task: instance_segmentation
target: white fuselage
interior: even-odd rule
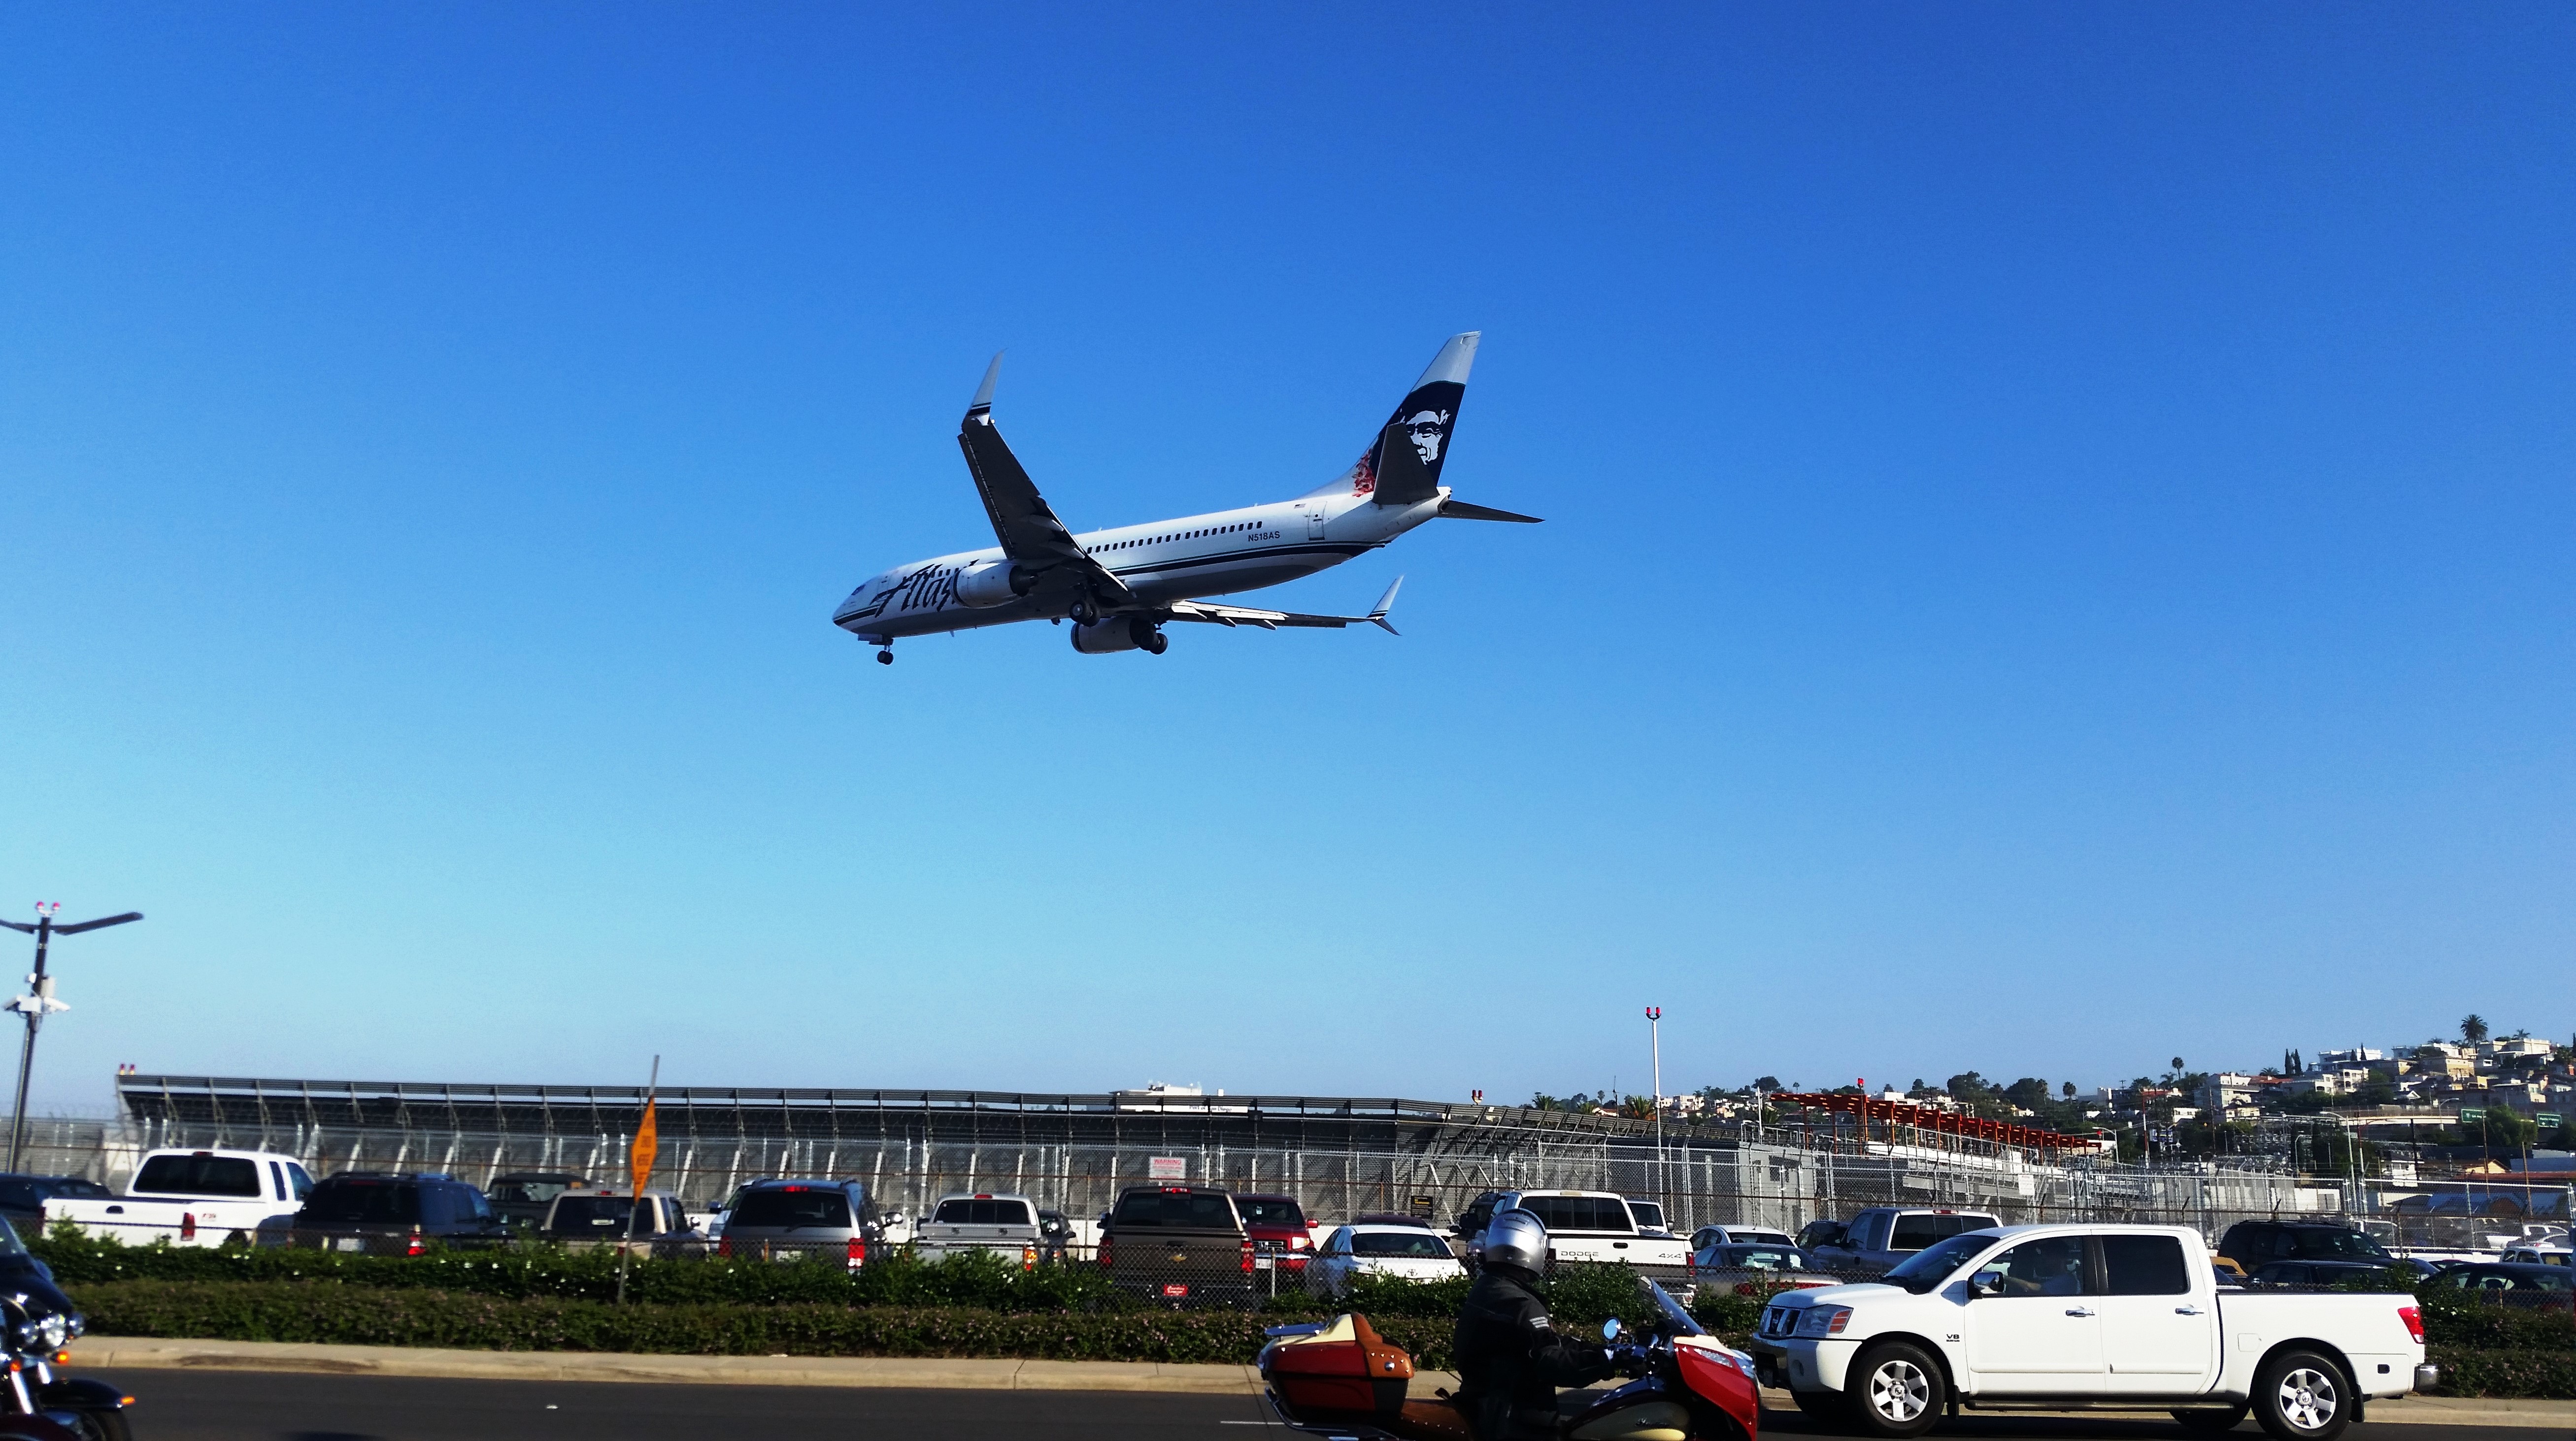
[[[1323,495],[1075,535],[1076,542],[1143,602],[1153,604],[1244,592],[1295,580],[1374,549],[1436,516],[1448,492],[1445,487],[1433,498],[1408,506],[1382,506],[1359,494]],[[1047,618],[1048,613],[1026,599],[981,607],[964,605],[957,594],[957,578],[975,567],[1004,561],[1002,548],[994,546],[899,565],[858,586],[835,612],[834,625],[873,641]]]

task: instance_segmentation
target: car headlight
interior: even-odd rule
[[[1805,1311],[1798,1321],[1796,1333],[1800,1337],[1815,1338],[1839,1335],[1844,1332],[1852,1313],[1849,1307],[1812,1307]]]

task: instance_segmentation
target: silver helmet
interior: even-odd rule
[[[1514,1266],[1533,1272],[1543,1272],[1548,1264],[1549,1240],[1545,1226],[1537,1216],[1526,1210],[1516,1208],[1493,1213],[1484,1234],[1481,1256],[1484,1263]]]

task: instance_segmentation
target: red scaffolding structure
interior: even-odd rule
[[[1882,1121],[1890,1127],[1885,1139],[1894,1143],[1896,1127],[1910,1127],[1920,1135],[1961,1138],[2048,1152],[2077,1149],[2096,1150],[2101,1145],[2097,1137],[2068,1135],[2028,1126],[1982,1118],[1958,1111],[1849,1093],[1808,1093],[1774,1092],[1768,1099],[1773,1103],[1854,1115],[1860,1119],[1862,1140],[1869,1140],[1869,1122]]]

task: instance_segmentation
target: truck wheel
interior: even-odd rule
[[[2175,1409],[2171,1413],[2173,1419],[2187,1429],[2201,1432],[2216,1433],[2230,1431],[2245,1419],[2250,1409],[2246,1404],[2220,1407]]]
[[[2358,1397],[2336,1362],[2312,1351],[2289,1351],[2270,1359],[2259,1372],[2253,1390],[2253,1411],[2267,1432],[2279,1441],[2332,1441],[2349,1426]]]
[[[1849,1399],[1849,1414],[1863,1434],[1884,1438],[1913,1438],[1928,1430],[1940,1417],[1946,1403],[1945,1386],[1936,1362],[1915,1346],[1898,1342],[1867,1348],[1845,1375],[1844,1393]],[[2312,1441],[2304,1435],[2296,1441]]]

